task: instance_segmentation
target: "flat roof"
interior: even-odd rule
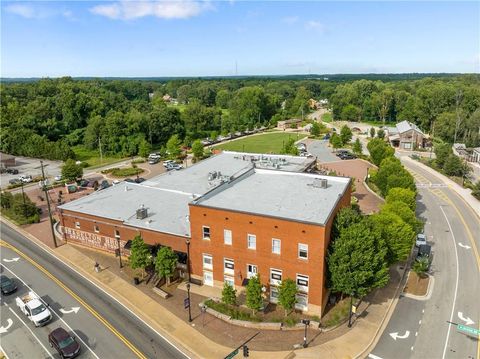
[[[337,203],[349,186],[350,178],[326,176],[304,173],[283,172],[272,170],[253,169],[241,177],[229,183],[224,184],[205,196],[193,201],[194,204],[215,208],[245,212],[316,224],[325,225]],[[320,188],[319,183],[322,179],[328,182],[326,188]]]
[[[97,191],[91,194],[60,206],[61,209],[122,221],[125,224],[137,227],[183,236],[190,236],[190,226],[188,220],[189,209],[188,204],[193,198],[190,194],[150,187],[134,183],[122,182],[118,184],[102,190]],[[142,205],[148,210],[148,217],[144,219],[136,219],[136,212]]]
[[[223,151],[223,152],[195,164],[190,167],[177,171],[170,171],[152,178],[142,184],[148,186],[181,191],[199,196],[204,194],[211,190],[220,184],[222,180],[226,180],[232,177],[237,177],[255,166],[256,168],[273,169],[277,169],[283,171],[293,171],[298,172],[303,171],[311,165],[315,160],[314,158],[284,155],[245,153],[239,152]],[[209,173],[217,172],[214,176],[209,177]]]

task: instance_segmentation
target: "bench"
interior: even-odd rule
[[[153,287],[153,291],[164,299],[167,299],[170,295],[170,294],[161,289],[157,287]]]

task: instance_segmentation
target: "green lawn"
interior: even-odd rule
[[[100,159],[99,151],[95,150],[89,150],[82,146],[75,146],[71,148],[75,153],[77,157],[77,160],[88,163],[88,167],[93,167],[110,164],[122,159],[119,157],[115,157],[103,156],[102,162]]]
[[[301,134],[281,132],[273,132],[271,133],[267,133],[260,135],[251,136],[215,146],[214,149],[218,149],[234,151],[256,153],[280,153],[284,142],[291,138],[295,140],[303,138],[307,136],[307,134]]]
[[[328,123],[332,122],[332,114],[330,113],[324,113],[322,116],[321,120],[324,122]]]

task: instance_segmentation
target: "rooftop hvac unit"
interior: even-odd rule
[[[137,209],[136,214],[136,218],[139,219],[144,219],[148,217],[148,212],[147,208],[145,208],[142,204],[141,208]]]
[[[217,176],[217,172],[215,171],[211,172],[209,172],[208,175],[208,181],[213,181]]]
[[[317,178],[318,179],[314,179],[313,187],[320,188],[327,188],[328,186],[328,181],[327,179],[323,179]]]

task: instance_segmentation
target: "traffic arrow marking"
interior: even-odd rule
[[[462,321],[466,322],[466,325],[471,325],[475,323],[470,317],[466,317],[466,318],[464,317],[462,312],[458,312],[458,316]]]
[[[1,326],[0,329],[0,333],[6,333],[8,330],[13,324],[13,320],[9,318],[7,320],[7,326]]]
[[[75,314],[80,310],[80,307],[73,307],[69,310],[68,310],[61,308],[60,311],[61,312],[64,314],[76,313]]]
[[[373,359],[384,359],[380,357],[371,353],[368,355],[368,358]]]
[[[3,261],[8,263],[12,262],[16,262],[21,258],[17,257],[14,257],[16,258],[8,259],[3,259]]]
[[[471,247],[467,245],[465,245],[459,242],[458,245],[463,248],[468,249],[472,248]]]
[[[405,334],[403,335],[398,335],[398,332],[390,333],[389,335],[396,341],[398,339],[405,339],[409,337],[410,333],[411,332],[407,330]]]

